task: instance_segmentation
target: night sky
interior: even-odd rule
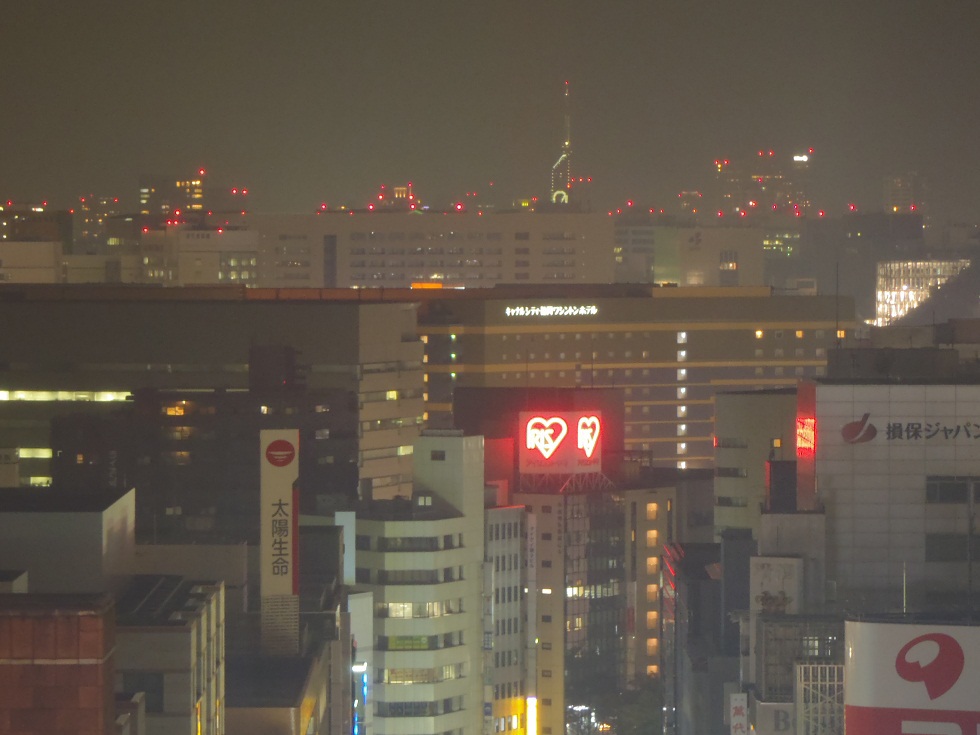
[[[763,147],[784,155],[814,147],[814,204],[836,212],[852,199],[865,209],[880,207],[883,175],[915,170],[927,177],[933,213],[980,220],[980,4],[974,0],[854,0],[850,2],[614,1],[332,1],[71,2],[23,1],[5,3],[0,22],[0,197],[68,205],[81,193],[116,195],[134,205],[140,173],[187,174],[204,165],[213,180],[250,187],[253,210],[309,212],[320,202],[363,204],[379,185],[413,181],[423,199],[439,207],[473,190],[494,203],[547,192],[551,164],[561,151],[561,83],[571,81],[574,174],[595,177],[589,200],[602,210],[627,199],[660,207],[681,190],[702,187],[711,179],[714,158],[746,159]]]

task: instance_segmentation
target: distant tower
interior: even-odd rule
[[[570,135],[569,82],[565,80],[563,92],[564,120],[564,135],[561,154],[553,165],[551,175],[551,202],[558,204],[567,204],[569,200],[569,190],[571,186],[571,146]]]

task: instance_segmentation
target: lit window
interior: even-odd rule
[[[677,353],[677,361],[680,362],[686,361],[687,357],[687,353],[686,350],[679,350]]]
[[[774,448],[781,448],[781,438],[775,438],[771,440],[771,447]]]
[[[755,333],[755,338],[758,339],[762,339],[764,335],[764,334],[763,330],[756,330]]]
[[[682,368],[677,370],[677,381],[683,381],[687,379],[687,368]]]
[[[658,502],[646,503],[646,520],[656,520],[658,513]]]
[[[846,330],[837,330],[837,339],[845,339],[846,337]]]
[[[796,338],[801,339],[804,337],[804,331],[802,330],[796,330],[795,334]]]
[[[677,344],[687,344],[687,332],[677,332]]]
[[[657,529],[649,529],[646,533],[646,546],[649,548],[653,548],[658,546],[658,533]]]
[[[657,638],[648,638],[646,641],[646,654],[649,656],[653,656],[657,655],[659,648],[659,642]]]

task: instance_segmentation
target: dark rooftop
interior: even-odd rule
[[[253,654],[229,654],[226,658],[225,677],[226,707],[270,708],[275,707],[296,707],[301,702],[308,677],[315,661],[314,657],[292,656],[272,656]]]
[[[96,493],[81,493],[55,487],[45,487],[28,489],[18,488],[0,488],[0,513],[97,513],[105,511],[126,494],[130,490],[108,490]]]
[[[117,621],[120,626],[181,626],[186,623],[179,613],[195,613],[200,607],[199,603],[207,593],[198,589],[201,585],[208,586],[216,584],[212,581],[193,581],[177,575],[136,575],[117,598]]]

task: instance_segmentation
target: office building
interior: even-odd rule
[[[720,540],[721,533],[728,528],[750,529],[754,537],[758,536],[761,516],[765,509],[776,510],[766,505],[774,468],[778,474],[779,462],[790,462],[794,489],[795,487],[796,432],[796,413],[797,395],[795,386],[779,389],[748,391],[726,391],[717,393],[714,436],[715,455],[714,508],[715,540]]]
[[[201,582],[170,575],[142,575],[133,577],[117,598],[116,607],[115,679],[117,692],[144,692],[148,732],[163,735],[222,735],[225,731],[225,622],[224,587],[220,581]]]
[[[74,225],[74,246],[72,252],[77,254],[88,253],[106,253],[108,246],[108,225],[111,218],[121,215],[122,209],[118,197],[89,194],[78,198],[79,202],[75,210]]]
[[[527,673],[535,669],[529,655],[535,648],[533,638],[536,630],[527,618],[527,604],[528,570],[526,566],[526,512],[521,506],[486,507],[485,513],[483,615],[484,733],[514,732],[531,735],[527,720],[529,712],[533,718],[539,705],[535,692],[528,690]]]
[[[949,260],[881,261],[877,266],[876,311],[875,326],[886,326],[900,319],[929,299],[950,279],[955,277],[972,264],[968,258]]]
[[[256,346],[299,357],[268,370],[287,382],[284,389],[304,387],[310,396],[337,389],[356,397],[358,430],[335,455],[335,465],[356,453],[357,474],[353,493],[365,497],[393,497],[411,484],[411,444],[419,432],[423,414],[422,347],[416,329],[416,307],[412,304],[353,300],[357,293],[337,293],[338,300],[277,300],[278,294],[235,288],[175,290],[119,288],[72,288],[48,290],[25,287],[0,305],[5,328],[0,335],[0,356],[10,367],[0,382],[0,446],[19,447],[22,479],[51,477],[50,422],[54,416],[100,409],[103,413],[117,408],[141,388],[187,391],[238,391],[249,388],[250,350]],[[173,421],[170,440],[180,442],[181,396],[176,403],[161,407]],[[318,403],[303,403],[302,414],[316,414]],[[260,413],[275,410],[269,402],[252,405]],[[168,451],[184,451],[174,444]]]
[[[118,659],[113,600],[106,594],[22,594],[0,594],[0,730],[6,733],[65,735],[114,735],[122,722],[117,722],[114,689],[115,664]]]
[[[130,561],[134,552],[135,490],[79,494],[56,488],[30,489],[6,488],[0,495],[0,556],[6,569],[27,570],[30,592],[45,593],[92,593],[118,590],[131,573]]]
[[[486,287],[509,282],[548,283],[572,283],[613,282],[614,264],[612,254],[613,224],[605,214],[500,212],[464,211],[447,212],[393,211],[331,211],[318,215],[250,215],[248,227],[260,236],[259,285],[284,287],[405,288],[417,283],[457,287]]]
[[[366,693],[374,709],[373,730],[377,735],[447,733],[470,735],[483,731],[484,714],[483,647],[483,437],[465,437],[457,432],[439,432],[422,436],[415,445],[414,492],[403,497],[363,503],[357,512],[357,586],[373,593],[375,642],[373,654],[374,671]],[[518,636],[510,637],[516,648]]]
[[[974,422],[980,411],[980,387],[974,384],[864,384],[805,381],[800,388],[797,418],[798,436],[814,437],[813,445],[797,440],[798,498],[800,510],[825,508],[827,528],[826,586],[830,599],[845,600],[853,610],[869,605],[878,610],[904,604],[919,609],[935,605],[977,583],[973,560],[976,550],[973,522],[975,476],[980,475],[980,456],[973,438],[980,433]]]

